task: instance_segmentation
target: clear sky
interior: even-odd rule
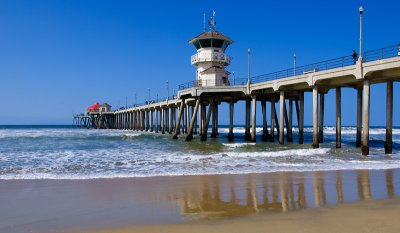
[[[135,93],[139,102],[143,102],[151,88],[151,98],[167,95],[166,80],[169,80],[171,93],[178,85],[195,79],[195,69],[190,63],[190,57],[196,50],[187,41],[203,31],[203,12],[209,17],[213,9],[217,12],[217,29],[235,40],[226,52],[234,58],[227,70],[235,72],[237,77],[247,77],[247,47],[252,49],[252,76],[293,67],[293,51],[297,52],[297,64],[302,65],[351,54],[352,48],[358,51],[359,25],[359,1],[347,0],[325,1],[207,1],[158,1],[46,0],[1,0],[0,7],[0,124],[71,124],[73,114],[79,113],[95,102],[107,102],[114,107],[125,106],[126,97],[129,105],[133,104]],[[365,10],[364,17],[364,51],[400,44],[400,1],[396,0],[363,1]],[[385,85],[373,85],[371,91],[371,125],[385,125]],[[343,125],[355,125],[356,92],[351,89],[343,89]],[[326,125],[334,125],[334,89],[326,96]],[[395,82],[394,125],[400,125],[400,86]],[[311,94],[306,94],[306,124],[311,124]],[[243,110],[239,103],[235,124],[243,124]],[[221,123],[225,123],[226,106],[222,106]]]

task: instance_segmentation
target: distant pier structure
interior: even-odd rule
[[[400,46],[394,46],[363,52],[360,42],[360,53],[354,57],[350,55],[262,75],[250,77],[250,66],[247,79],[236,79],[225,69],[231,62],[230,57],[225,53],[228,46],[234,43],[231,39],[215,29],[215,16],[210,22],[210,31],[205,31],[188,42],[195,46],[197,53],[191,57],[191,64],[197,67],[195,80],[181,85],[176,96],[151,101],[135,106],[114,111],[98,112],[94,113],[90,112],[85,116],[88,122],[86,127],[130,130],[172,134],[173,140],[185,135],[185,141],[191,141],[194,135],[198,134],[201,141],[207,140],[208,136],[212,138],[218,137],[218,106],[223,103],[229,105],[229,126],[228,141],[233,141],[235,137],[233,132],[234,108],[237,102],[242,101],[246,102],[244,141],[256,142],[256,122],[257,102],[261,102],[262,122],[262,129],[261,141],[266,142],[293,143],[293,118],[297,117],[298,127],[298,143],[303,144],[304,140],[304,92],[312,92],[312,103],[313,133],[312,147],[317,149],[324,140],[324,96],[330,90],[336,90],[336,147],[341,148],[341,123],[342,119],[341,102],[341,92],[344,87],[354,89],[357,94],[356,114],[357,128],[355,142],[355,147],[360,147],[363,155],[369,155],[370,99],[370,88],[372,84],[387,83],[386,100],[386,130],[385,153],[392,153],[393,81],[400,81]],[[271,108],[267,110],[266,102],[270,102]],[[82,120],[81,116],[74,116],[78,120]],[[275,109],[278,102],[280,109]],[[360,7],[360,18],[363,12]],[[277,135],[273,132],[276,128]],[[250,49],[248,55],[250,60]]]

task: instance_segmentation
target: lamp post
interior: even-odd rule
[[[167,95],[167,100],[169,100],[169,80],[166,81]]]
[[[247,94],[250,94],[250,55],[251,51],[249,47],[248,52],[248,73],[247,88]]]
[[[364,10],[363,4],[362,6],[361,4],[359,8],[360,18],[360,31],[359,46],[359,59],[362,59],[362,51],[363,53],[362,48],[362,17]]]
[[[137,105],[137,94],[135,92],[134,96],[135,100],[135,108]]]
[[[233,86],[235,86],[235,72],[232,72],[233,78]]]
[[[294,58],[294,77],[296,77],[296,60],[297,56],[295,51],[293,58]]]
[[[150,88],[148,88],[148,104],[150,104]]]

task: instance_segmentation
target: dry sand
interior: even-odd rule
[[[341,205],[330,208],[323,208],[303,210],[288,213],[259,215],[250,217],[226,220],[201,221],[196,223],[156,225],[151,225],[121,228],[107,229],[79,232],[80,233],[104,233],[108,232],[119,233],[137,232],[180,233],[188,232],[193,233],[249,233],[274,232],[319,233],[325,232],[328,233],[350,232],[355,233],[396,233],[400,232],[400,198],[381,201],[368,201],[352,204]]]

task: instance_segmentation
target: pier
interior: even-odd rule
[[[392,154],[393,82],[400,81],[400,46],[391,46],[369,51],[363,52],[360,42],[360,55],[355,57],[350,55],[315,63],[257,76],[250,77],[250,50],[248,51],[249,63],[247,79],[236,79],[229,77],[229,72],[224,68],[230,64],[231,60],[224,50],[233,42],[230,38],[215,30],[213,18],[211,22],[211,28],[209,32],[203,32],[188,42],[197,48],[197,53],[191,57],[191,62],[197,69],[196,80],[179,85],[179,90],[176,96],[151,101],[135,106],[108,112],[87,114],[88,119],[78,115],[73,118],[79,125],[101,129],[119,129],[172,134],[172,139],[184,136],[186,141],[192,141],[197,131],[201,141],[206,141],[209,135],[212,138],[218,137],[218,109],[221,104],[229,104],[229,126],[228,141],[234,141],[233,125],[235,104],[241,101],[245,102],[245,129],[244,140],[250,142],[257,142],[256,123],[257,102],[261,102],[262,122],[262,142],[273,142],[277,140],[279,144],[293,143],[293,117],[297,118],[299,132],[298,139],[299,144],[304,144],[304,94],[308,92],[312,93],[312,118],[313,126],[312,147],[317,149],[324,140],[324,114],[325,104],[324,97],[331,89],[336,91],[336,147],[341,148],[341,124],[342,120],[341,101],[342,88],[349,88],[357,92],[357,104],[356,109],[357,131],[355,141],[355,146],[360,147],[363,155],[369,155],[370,101],[371,97],[370,90],[371,85],[386,83],[387,87],[386,100],[386,130],[385,153]],[[266,105],[269,101],[271,108],[267,112]],[[275,108],[279,102],[279,109]],[[277,135],[273,132],[276,128]],[[209,129],[211,124],[211,133]]]

